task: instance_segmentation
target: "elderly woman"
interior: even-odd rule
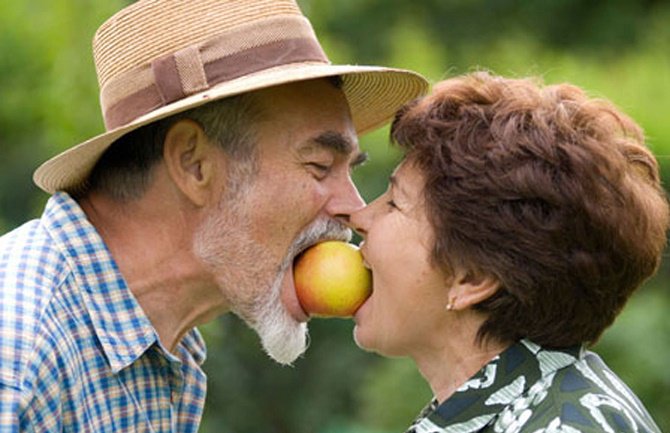
[[[432,94],[403,108],[392,126],[392,138],[406,153],[390,180],[389,190],[367,207],[351,216],[352,224],[365,239],[361,249],[374,278],[373,294],[356,314],[355,340],[360,347],[388,356],[410,356],[433,391],[434,398],[408,431],[417,433],[476,432],[661,432],[637,398],[588,346],[593,345],[621,311],[631,294],[657,269],[665,245],[669,206],[660,184],[657,162],[645,146],[641,129],[607,101],[588,99],[580,89],[570,85],[542,86],[532,79],[507,79],[480,72],[444,81],[435,87]]]

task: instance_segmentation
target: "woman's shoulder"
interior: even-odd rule
[[[434,400],[426,408],[408,431],[412,433],[492,432],[499,433],[586,433],[621,432],[662,433],[637,397],[596,354],[577,347],[562,349],[546,349],[527,341],[523,341],[510,347],[491,362],[447,400],[439,404]]]
[[[622,380],[593,352],[583,351],[577,361],[542,379],[543,383],[538,385],[531,405],[512,405],[498,418],[496,431],[502,427],[502,431],[533,432],[581,432],[586,433],[635,431],[639,432],[660,433],[660,430],[638,398]],[[514,421],[522,425],[521,429],[508,429]],[[514,407],[527,406],[523,410],[515,412]]]

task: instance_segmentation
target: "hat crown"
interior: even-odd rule
[[[114,78],[127,73],[159,57],[179,50],[185,47],[199,44],[245,25],[280,16],[304,16],[294,0],[140,0],[118,12],[100,26],[93,40],[93,53],[99,84],[101,89]]]
[[[101,26],[94,39],[94,54],[100,88],[100,101],[106,128],[111,130],[130,123],[156,110],[231,81],[282,66],[316,63],[329,64],[311,25],[294,0],[141,0],[116,14]]]
[[[62,190],[73,192],[85,190],[87,179],[100,157],[113,142],[128,133],[163,118],[227,97],[293,82],[337,76],[343,79],[342,90],[349,104],[352,121],[357,133],[363,133],[388,121],[402,104],[426,92],[429,83],[415,72],[383,67],[331,64],[318,41],[310,22],[302,13],[295,0],[139,0],[112,16],[97,31],[93,41],[94,58],[100,87],[100,101],[106,132],[71,148],[43,163],[34,173],[35,183],[47,192]]]

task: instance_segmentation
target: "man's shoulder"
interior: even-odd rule
[[[36,356],[36,343],[48,326],[48,315],[57,294],[67,278],[68,270],[61,255],[38,220],[33,220],[0,237],[0,303],[2,307],[0,314],[0,379],[4,385],[18,386],[18,382],[31,358]],[[54,348],[59,344],[54,337]]]
[[[28,313],[22,309],[31,306],[40,306],[45,299],[50,298],[57,287],[61,284],[69,272],[67,264],[62,253],[39,220],[33,220],[0,237],[0,298],[5,306],[14,306],[17,311]],[[4,308],[3,314],[7,313],[11,308]]]
[[[62,280],[67,270],[66,262],[62,253],[43,225],[40,220],[32,220],[0,237],[0,286],[10,294],[16,294],[17,290],[11,290],[27,286],[25,290],[38,290],[42,288],[51,288]]]

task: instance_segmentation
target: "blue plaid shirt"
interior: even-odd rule
[[[172,354],[161,345],[154,328],[131,293],[103,241],[74,200],[64,193],[56,193],[49,201],[41,219],[29,222],[0,238],[0,432],[36,431],[95,432],[197,432],[206,394],[206,378],[200,366],[205,359],[205,345],[199,333],[195,328],[182,339]]]

